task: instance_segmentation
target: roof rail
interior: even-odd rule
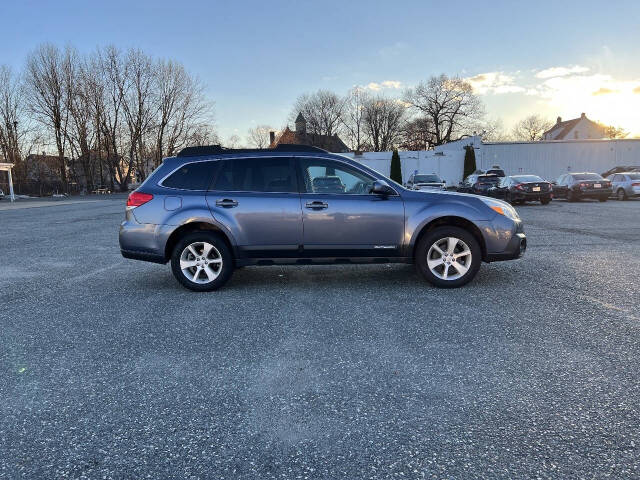
[[[275,148],[259,149],[236,149],[226,148],[219,145],[200,146],[188,147],[183,148],[177,155],[179,157],[190,157],[210,155],[221,154],[246,153],[265,152],[313,152],[328,153],[326,150],[313,146],[294,144],[278,144]]]

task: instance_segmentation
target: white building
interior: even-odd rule
[[[602,139],[606,138],[606,127],[587,118],[583,112],[579,118],[563,121],[559,116],[555,125],[550,129],[544,133],[543,140],[565,140],[588,139]]]
[[[534,174],[551,181],[568,172],[588,172],[603,173],[617,166],[640,166],[640,139],[588,140],[547,141],[533,142],[483,142],[478,135],[444,145],[430,151],[399,151],[404,181],[416,170],[420,173],[437,173],[450,185],[459,183],[463,178],[465,146],[470,145],[474,147],[477,169],[487,170],[494,165],[500,165],[508,175],[525,174]],[[388,176],[390,171],[390,165],[392,152],[366,152],[357,157],[352,153],[346,155]]]

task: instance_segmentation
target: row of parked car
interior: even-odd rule
[[[435,174],[425,174],[413,173],[405,184],[406,187],[418,190],[433,189],[449,190],[487,196],[504,200],[513,204],[523,203],[529,201],[538,201],[544,205],[548,204],[553,198],[563,198],[570,202],[590,198],[604,202],[613,195],[618,201],[640,196],[640,167],[630,167],[628,171],[615,171],[605,178],[600,174],[589,172],[563,174],[556,181],[550,182],[536,175],[525,174],[521,175],[506,175],[503,169],[497,165],[486,171],[478,170],[467,177],[457,187],[448,188],[445,181]]]

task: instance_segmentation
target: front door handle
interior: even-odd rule
[[[218,199],[216,202],[216,206],[220,207],[229,208],[236,207],[238,204],[238,202],[234,200],[230,199]]]
[[[305,206],[310,209],[324,209],[328,208],[328,204],[326,202],[320,201],[314,201],[312,202],[307,202]]]

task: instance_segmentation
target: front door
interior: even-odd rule
[[[207,195],[207,202],[214,218],[231,232],[235,239],[241,256],[257,258],[266,257],[296,256],[302,243],[302,215],[296,175],[292,158],[282,157],[262,158],[255,158],[220,160],[221,165],[212,188]]]
[[[308,158],[298,158],[301,189],[300,201],[303,219],[303,243],[305,256],[360,256],[377,257],[400,256],[404,233],[404,205],[400,195],[384,196],[370,194],[369,191],[375,179],[366,172],[343,162],[335,160]]]

